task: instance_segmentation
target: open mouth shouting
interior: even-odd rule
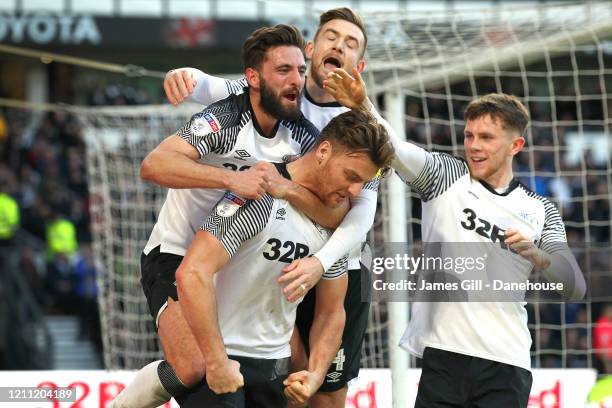
[[[333,71],[337,68],[341,68],[342,66],[342,61],[337,57],[333,56],[329,56],[323,60],[323,65],[325,69],[329,72]]]

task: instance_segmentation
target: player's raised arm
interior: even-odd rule
[[[316,287],[316,299],[314,320],[309,334],[310,352],[307,369],[291,374],[284,382],[286,386],[285,394],[291,403],[304,404],[317,390],[322,383],[330,365],[340,345],[345,322],[344,300],[348,282],[346,271],[346,256],[331,267]]]
[[[204,105],[208,105],[212,103],[225,98],[231,94],[238,94],[243,92],[243,88],[247,85],[244,78],[236,80],[230,80],[210,75],[198,69],[189,67],[184,67],[171,70],[166,75],[163,85],[166,96],[169,102],[176,105],[186,101],[199,103]]]
[[[243,378],[239,371],[239,363],[228,358],[221,335],[218,320],[214,282],[213,277],[228,261],[230,257],[216,237],[207,231],[199,231],[196,235],[176,274],[180,305],[184,316],[193,332],[206,364],[206,380],[211,389],[217,394],[234,392],[243,385]]]

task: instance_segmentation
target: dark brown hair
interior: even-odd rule
[[[470,102],[466,108],[464,116],[466,120],[472,120],[480,118],[486,115],[490,115],[493,119],[503,121],[502,125],[505,129],[516,130],[523,137],[529,121],[529,115],[527,109],[515,96],[501,93],[491,93]]]
[[[367,47],[368,39],[366,30],[363,21],[359,15],[351,9],[346,7],[331,9],[321,14],[319,21],[319,25],[315,34],[314,39],[316,39],[321,29],[324,25],[330,21],[337,19],[347,21],[351,23],[356,25],[362,32],[364,37],[364,43],[363,50],[361,55],[363,56]]]
[[[395,153],[387,132],[383,125],[379,124],[373,116],[367,112],[359,110],[350,110],[335,117],[324,127],[320,134],[317,144],[318,147],[323,141],[328,141],[334,146],[341,146],[341,151],[347,151],[351,153],[359,152],[366,153],[375,165],[375,166],[386,170],[390,165]]]
[[[293,46],[298,47],[304,54],[305,41],[301,31],[295,26],[283,24],[279,24],[272,27],[263,27],[256,30],[244,41],[242,48],[242,60],[245,69],[250,68],[259,69],[265,58],[266,52],[271,48],[279,46]]]

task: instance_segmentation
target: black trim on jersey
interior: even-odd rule
[[[513,178],[509,184],[509,185],[506,191],[502,193],[498,193],[492,186],[483,180],[478,180],[487,190],[493,194],[500,196],[506,196],[519,186],[520,182],[517,178]]]
[[[305,83],[304,90],[304,95],[307,100],[313,104],[320,107],[343,107],[341,104],[336,101],[331,102],[321,103],[314,101],[307,89],[307,87]],[[309,78],[306,78],[306,83],[308,79]]]
[[[249,200],[232,215],[227,217],[219,216],[216,210],[216,205],[213,209],[201,229],[210,233],[216,237],[231,257],[236,253],[242,243],[252,238],[264,229],[269,220],[274,200],[270,195],[266,194],[259,200]],[[222,202],[224,198],[219,201]]]
[[[285,178],[289,180],[291,180],[291,176],[288,171],[287,168],[287,163],[273,163],[279,173],[280,174]]]
[[[461,158],[452,156],[446,153],[433,152],[427,154],[425,164],[419,175],[410,184],[411,188],[417,192],[421,197],[422,201],[427,202],[443,194],[449,188],[460,178],[469,173],[467,162]]]
[[[348,254],[346,254],[332,265],[322,276],[321,278],[327,280],[331,280],[340,277],[348,271]]]
[[[537,199],[544,205],[545,217],[540,240],[538,246],[544,251],[550,254],[567,248],[567,241],[564,224],[561,216],[556,206],[548,199],[534,192],[522,183],[519,181],[518,186],[525,191],[528,196]]]

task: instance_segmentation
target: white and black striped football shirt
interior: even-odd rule
[[[515,228],[531,238],[542,249],[550,253],[555,252],[561,243],[566,242],[564,225],[558,211],[549,200],[532,192],[514,178],[506,191],[500,194],[485,183],[471,177],[466,161],[441,153],[430,153],[412,144],[404,158],[406,166],[414,166],[412,179],[406,180],[422,198],[422,236],[424,242],[438,243],[488,243],[494,248],[504,242],[503,232],[509,228]],[[426,346],[487,359],[530,369],[530,351],[531,339],[527,324],[527,314],[524,302],[478,302],[432,303],[414,302],[411,321],[401,341],[401,346],[421,357]],[[532,264],[516,255],[511,262],[503,265],[504,271],[523,281],[528,278],[533,268]],[[448,250],[452,254],[452,244]]]
[[[217,204],[201,228],[214,235],[232,258],[216,275],[216,288],[219,323],[227,353],[231,355],[270,359],[290,357],[289,341],[293,330],[298,302],[288,302],[283,294],[283,287],[276,282],[282,273],[282,269],[294,260],[312,255],[327,241],[332,232],[314,223],[284,200],[273,198],[267,194],[260,200],[243,200],[228,192]],[[345,256],[324,273],[322,279],[335,279],[346,273],[347,264]]]
[[[270,137],[264,136],[252,112],[248,92],[244,91],[238,95],[232,95],[209,106],[199,113],[195,114],[178,132],[181,137],[197,149],[201,157],[199,161],[204,164],[239,171],[245,170],[260,161],[280,162],[290,160],[311,150],[320,132],[302,115],[295,121],[280,120],[275,131]],[[217,189],[169,189],[168,194],[144,251],[146,255],[154,248],[161,245],[160,252],[184,255],[192,240],[194,235],[215,204],[226,191]]]

